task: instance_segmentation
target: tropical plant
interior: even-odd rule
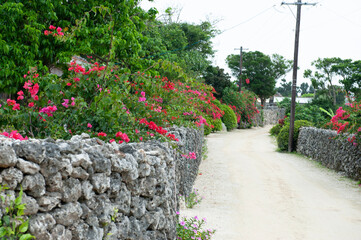
[[[282,128],[279,133],[277,137],[277,142],[278,148],[282,151],[286,151],[288,150],[289,134],[289,129],[290,127],[289,123],[286,123]],[[294,124],[293,143],[293,147],[292,151],[295,151],[297,147],[297,142],[300,128],[303,127],[313,126],[314,125],[310,122],[305,120],[296,120]]]

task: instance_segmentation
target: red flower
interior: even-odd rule
[[[107,134],[103,132],[100,132],[97,134],[100,138],[100,136],[105,137],[107,136]]]

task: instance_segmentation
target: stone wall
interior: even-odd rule
[[[75,136],[70,141],[48,139],[42,140],[34,139],[23,141],[15,140],[0,136],[0,185],[6,184],[9,188],[2,196],[9,194],[12,197],[17,195],[21,186],[24,190],[23,201],[26,205],[25,216],[30,217],[29,232],[36,236],[36,240],[67,239],[127,239],[131,240],[152,239],[176,239],[176,211],[178,207],[178,193],[185,194],[190,192],[198,172],[198,167],[201,160],[203,133],[194,129],[178,128],[167,129],[179,139],[179,150],[175,150],[169,143],[161,143],[157,141],[124,144],[106,143],[96,138],[91,138],[86,134]],[[198,159],[186,159],[180,155],[195,151]],[[1,206],[1,214],[4,214],[4,206]]]
[[[321,129],[310,127],[304,127],[306,128],[301,128],[298,139],[297,152],[307,156],[321,163],[327,167],[343,173],[347,176],[356,180],[361,180],[361,146],[355,146],[344,139],[333,139],[337,135],[336,131]]]
[[[256,126],[274,125],[277,124],[279,119],[283,118],[285,115],[285,109],[281,108],[279,108],[276,106],[270,106],[260,110],[259,108],[260,112],[256,117],[254,123],[255,127]],[[261,114],[261,111],[263,111],[263,116]],[[262,122],[262,117],[263,117],[263,121]]]

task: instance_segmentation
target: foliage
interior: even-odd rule
[[[174,63],[176,62],[188,75],[197,79],[200,79],[204,72],[210,64],[209,58],[213,56],[214,52],[211,40],[217,32],[211,24],[210,22],[206,21],[198,25],[186,23],[179,23],[171,21],[151,21],[147,23],[147,29],[142,33],[147,37],[147,41],[142,47],[142,54],[145,56],[143,60],[144,64],[152,65],[156,61],[160,59],[166,60]]]
[[[261,99],[261,104],[264,105],[266,98],[273,96],[276,92],[275,86],[276,84],[276,80],[286,74],[290,70],[292,65],[291,61],[285,59],[282,56],[275,54],[271,57],[262,53],[258,51],[253,52],[245,52],[243,58],[243,65],[244,69],[242,74],[244,75],[243,79],[250,79],[248,84],[241,83],[245,88],[252,91]],[[227,57],[226,61],[234,76],[238,76],[240,71],[239,67],[240,60],[239,55],[232,54]]]
[[[232,108],[227,105],[223,104],[222,103],[221,108],[224,112],[224,114],[222,118],[222,121],[225,125],[227,129],[227,131],[230,131],[236,128],[237,126],[237,117],[235,113],[232,109]]]
[[[252,121],[256,116],[259,112],[256,106],[256,98],[255,94],[247,90],[243,91],[240,93],[236,91],[232,88],[226,88],[223,93],[223,99],[222,97],[223,102],[232,108],[232,109],[235,113],[237,117],[237,123],[243,123],[249,126],[251,126],[253,122]]]
[[[300,89],[301,95],[303,95],[309,93],[309,84],[304,82],[302,84],[301,82]]]
[[[281,94],[284,97],[291,97],[292,93],[292,83],[291,81],[287,82],[286,81],[285,79],[280,80],[282,81],[281,86],[277,88],[277,92]]]
[[[184,200],[185,204],[187,208],[193,208],[195,205],[200,204],[203,198],[203,197],[200,196],[197,189],[193,189],[193,191],[188,195],[184,196],[180,195],[180,199]]]
[[[348,94],[346,95],[353,95],[357,101],[361,100],[361,60],[353,61],[350,59],[345,59],[338,63],[337,65],[333,66],[333,69],[338,75],[342,76],[341,77],[340,83],[342,83],[345,90]]]
[[[0,220],[0,239],[5,240],[26,240],[36,238],[30,234],[26,233],[28,229],[29,219],[25,220],[23,216],[26,204],[21,204],[23,192],[21,187],[18,197],[14,198],[16,199],[11,201],[10,196],[1,195],[1,202],[0,204],[2,208],[2,216]],[[0,193],[9,188],[5,186],[0,186]],[[19,224],[15,223],[18,222]]]
[[[337,131],[337,135],[338,133],[340,138],[344,138],[346,139],[355,146],[361,143],[361,102],[357,102],[349,103],[344,106],[337,109],[336,113],[328,124],[329,127]]]
[[[318,98],[319,99],[313,99],[312,102],[306,104],[302,104],[296,103],[295,114],[295,120],[306,120],[312,122],[314,126],[319,127],[323,127],[326,123],[330,121],[330,116],[326,113],[319,108],[328,109],[328,111],[333,111],[333,104],[329,101]],[[291,99],[287,98],[286,98],[277,104],[280,108],[284,108],[286,111],[285,115],[290,116]]]
[[[205,83],[210,85],[214,87],[215,91],[215,96],[217,99],[221,99],[223,95],[223,90],[227,87],[231,87],[232,83],[231,84],[230,76],[226,73],[223,71],[225,70],[218,67],[216,67],[209,65],[211,66],[208,66],[203,77],[205,81]]]
[[[32,137],[43,138],[48,137],[69,139],[72,135],[87,132],[92,136],[97,136],[105,140],[122,142],[127,141],[140,141],[155,138],[163,139],[166,137],[176,140],[172,134],[168,134],[164,127],[175,125],[190,126],[198,127],[203,124],[211,126],[205,119],[220,119],[224,112],[211,102],[214,98],[209,86],[188,78],[183,79],[184,83],[179,81],[172,82],[166,78],[147,76],[141,73],[133,74],[118,74],[116,67],[111,72],[104,66],[94,63],[85,68],[73,62],[70,67],[66,78],[59,78],[53,75],[40,76],[35,72],[30,72],[26,77],[27,81],[22,90],[18,92],[16,100],[8,99],[0,111],[3,117],[0,121],[0,128],[7,129],[11,126],[21,133]]]
[[[290,126],[289,123],[286,123],[282,128],[277,137],[277,142],[278,146],[281,151],[287,151],[288,149],[289,134],[289,130]],[[299,133],[299,130],[301,127],[312,126],[314,125],[310,122],[305,120],[296,120],[294,124],[293,143],[294,149],[291,150],[294,151],[295,151],[297,146],[297,142]]]
[[[140,0],[131,1],[121,0],[111,0],[101,1],[97,0],[79,1],[75,4],[71,1],[56,0],[52,1],[26,1],[8,0],[0,4],[0,29],[0,54],[1,58],[0,65],[0,79],[0,92],[14,93],[23,82],[22,75],[30,69],[27,68],[37,66],[40,73],[44,73],[55,65],[65,68],[64,63],[68,62],[73,55],[86,56],[91,56],[99,62],[107,62],[112,58],[118,59],[121,66],[127,68],[132,68],[137,60],[143,38],[141,32],[145,27],[144,21],[154,17],[155,10],[151,9],[148,13],[139,7]],[[44,34],[49,25],[64,27],[64,32],[73,35],[71,39],[65,38],[63,44]],[[113,51],[109,54],[109,45],[112,45]]]
[[[334,80],[337,76],[337,72],[334,68],[343,61],[339,58],[325,58],[323,59],[319,58],[311,63],[317,70],[313,73],[310,69],[305,70],[304,75],[305,78],[310,78],[312,85],[318,94],[323,94],[332,102],[335,107],[337,104],[336,96],[337,92],[336,86],[334,86]]]
[[[215,232],[215,230],[207,229],[209,230],[204,230],[202,229],[205,223],[206,223],[206,219],[204,218],[201,220],[196,216],[192,218],[187,218],[183,217],[182,220],[179,221],[177,225],[177,239],[182,240],[195,239],[199,239],[203,240],[207,239],[211,239],[211,238]]]
[[[281,130],[283,126],[279,124],[274,125],[272,128],[271,128],[269,132],[270,132],[271,136],[277,136]]]
[[[213,125],[213,129],[212,130],[213,132],[222,131],[222,120],[220,119],[213,119],[215,120],[211,120],[211,125]]]
[[[306,98],[311,98],[312,97],[313,98],[314,97],[314,93],[305,93],[307,94],[302,94],[301,97]]]

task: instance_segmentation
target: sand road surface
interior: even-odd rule
[[[287,154],[276,152],[275,141],[268,134],[270,126],[263,128],[255,128],[243,130],[238,130],[227,133],[219,133],[208,135],[208,158],[201,163],[200,174],[196,180],[195,187],[205,199],[192,209],[181,209],[181,214],[190,217],[196,216],[208,218],[206,228],[213,228],[217,231],[212,239],[217,240],[361,240],[361,189],[355,182],[343,177],[339,174],[320,166],[313,161],[294,154]]]

